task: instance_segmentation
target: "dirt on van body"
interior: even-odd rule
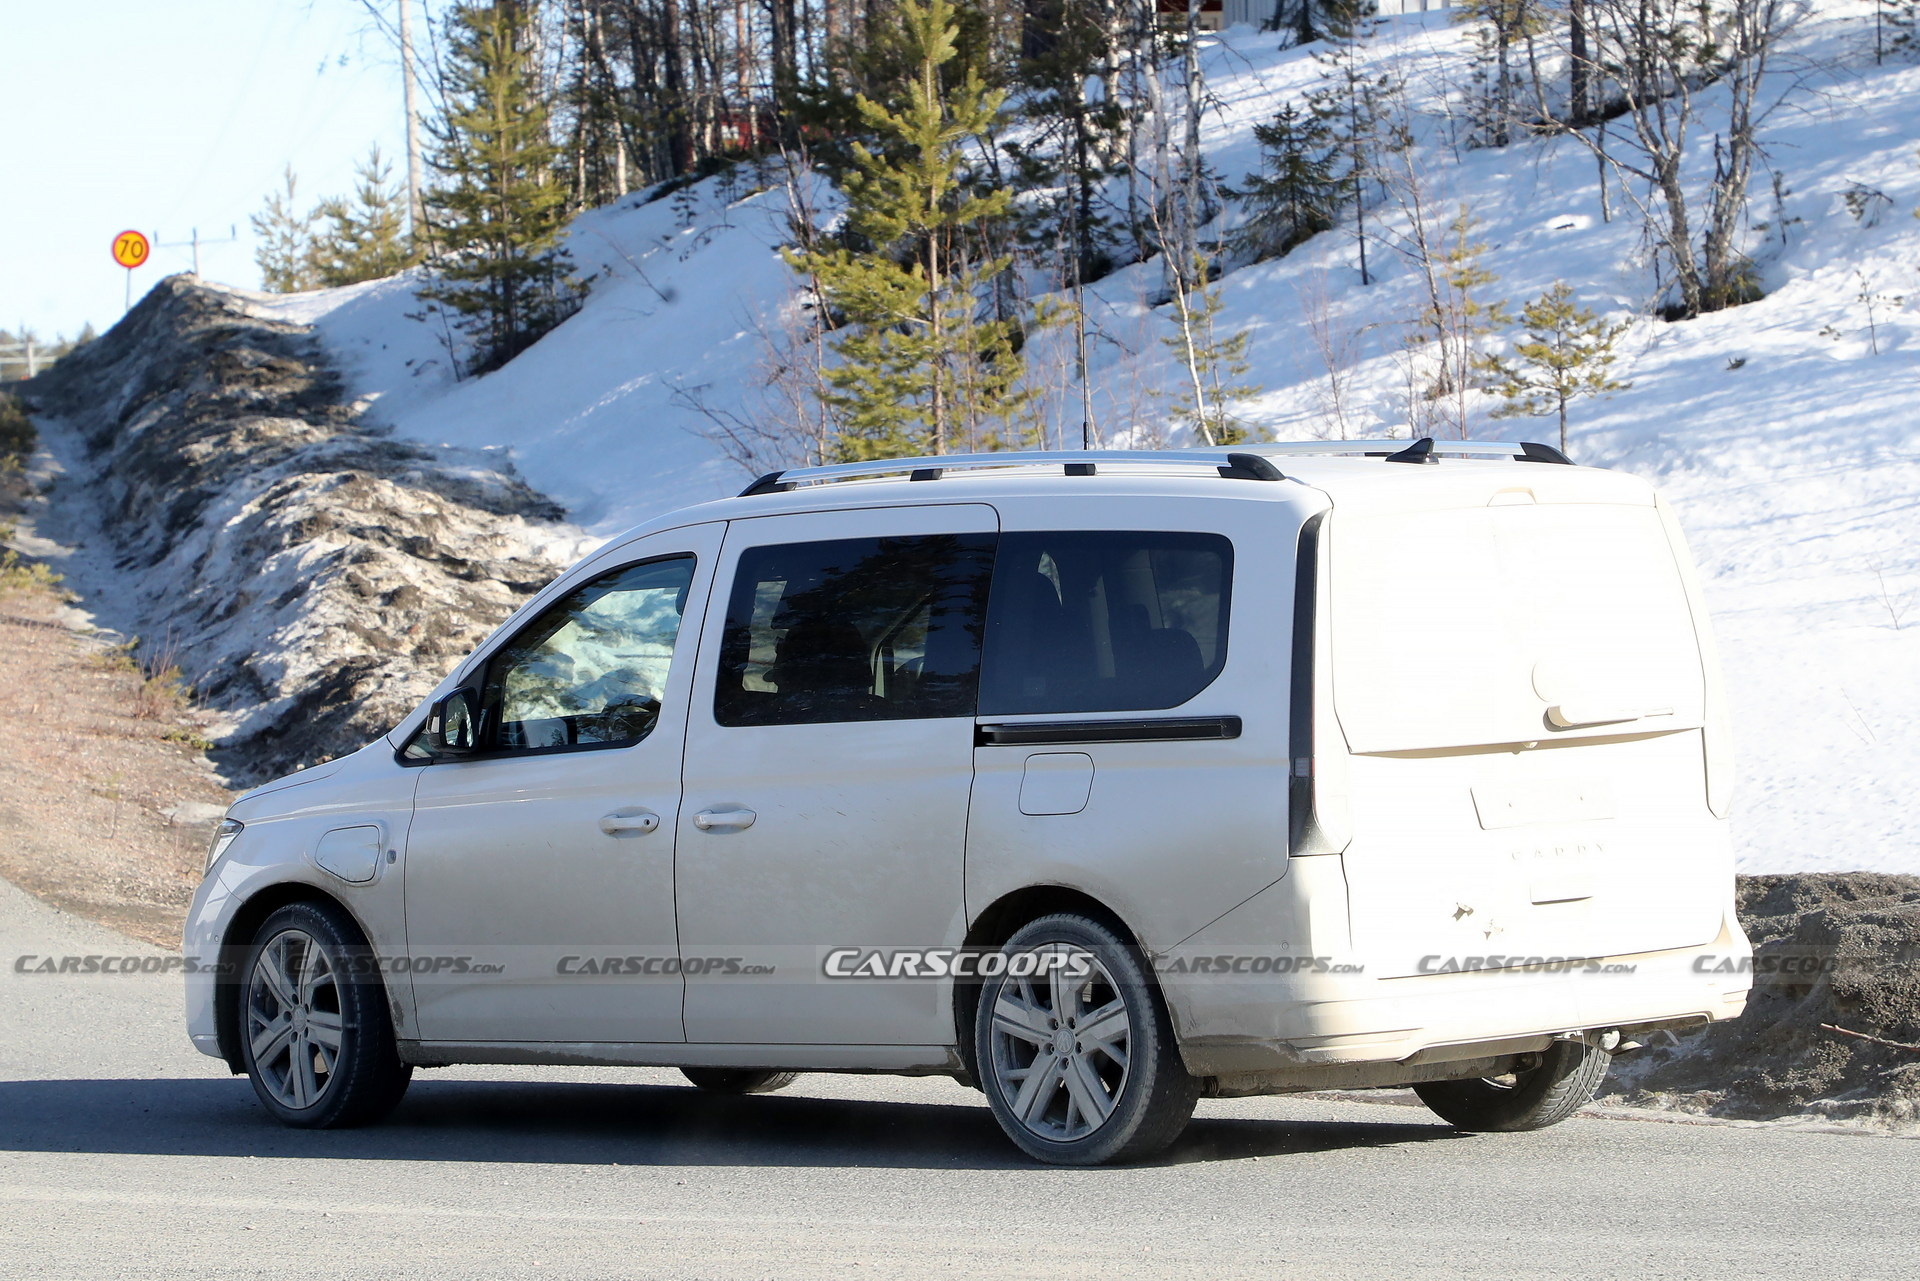
[[[1738,884],[1738,912],[1755,948],[1753,992],[1744,1016],[1619,1060],[1609,1080],[1609,1102],[1743,1119],[1803,1117],[1904,1130],[1920,1126],[1920,876],[1853,873],[1742,876]],[[1823,1024],[1877,1039],[1865,1040],[1822,1029]]]

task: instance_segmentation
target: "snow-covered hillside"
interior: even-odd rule
[[[1753,213],[1785,229],[1758,246],[1768,296],[1738,309],[1671,325],[1644,315],[1654,291],[1635,214],[1615,192],[1612,222],[1603,222],[1596,164],[1577,143],[1528,141],[1502,150],[1460,150],[1431,128],[1419,153],[1436,206],[1472,209],[1496,295],[1519,305],[1564,278],[1587,306],[1634,323],[1616,372],[1632,389],[1577,408],[1570,450],[1580,462],[1635,471],[1657,481],[1677,507],[1707,577],[1734,699],[1745,769],[1738,835],[1744,871],[1920,867],[1920,613],[1920,220],[1920,65],[1872,62],[1870,6],[1825,2],[1801,28],[1775,79],[1805,85],[1770,122],[1764,140],[1786,187],[1784,224],[1761,189]],[[580,218],[570,241],[579,268],[596,276],[586,308],[500,372],[460,382],[404,279],[257,302],[283,319],[314,322],[374,418],[422,441],[508,451],[524,476],[597,535],[736,488],[748,477],[709,440],[696,405],[751,414],[768,331],[794,306],[791,274],[774,253],[787,225],[783,195],[740,178],[708,181],[677,200],[627,201]],[[1251,380],[1264,387],[1246,417],[1278,440],[1335,434],[1322,407],[1325,366],[1302,321],[1305,300],[1322,295],[1339,330],[1356,336],[1354,435],[1406,435],[1400,332],[1418,306],[1414,273],[1388,249],[1374,251],[1375,284],[1360,285],[1351,236],[1331,231],[1283,258],[1227,274],[1221,325],[1250,332]],[[1154,393],[1174,375],[1161,341],[1171,322],[1144,303],[1160,286],[1157,263],[1121,269],[1090,290],[1096,411],[1105,445],[1169,440]],[[1317,77],[1310,50],[1278,50],[1279,38],[1238,27],[1208,44],[1208,161],[1229,183],[1258,165],[1252,128]],[[1470,33],[1438,13],[1390,21],[1366,44],[1366,57],[1394,70],[1430,109],[1470,56]],[[1548,439],[1553,426],[1481,419],[1474,435]],[[1060,386],[1060,408],[1078,445],[1078,390]],[[1860,186],[1885,194],[1859,216],[1842,194]],[[1879,295],[1870,330],[1863,294]],[[1693,159],[1710,169],[1710,138]]]

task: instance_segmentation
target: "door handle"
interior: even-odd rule
[[[656,830],[660,824],[659,816],[649,810],[630,808],[617,810],[602,817],[599,822],[600,831],[610,836],[629,834],[647,834]]]
[[[742,830],[752,826],[757,816],[754,811],[747,809],[730,809],[726,810],[704,810],[696,813],[693,818],[694,825],[702,831]]]

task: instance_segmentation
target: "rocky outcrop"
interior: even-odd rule
[[[390,727],[517,604],[557,573],[573,544],[559,509],[497,463],[392,439],[362,422],[316,339],[304,328],[253,315],[243,300],[182,275],[162,282],[113,330],[65,359],[32,387],[37,408],[62,417],[82,434],[92,461],[88,483],[135,599],[132,611],[149,652],[169,650],[202,700],[234,717],[217,756],[240,782],[261,779],[349,751]]]

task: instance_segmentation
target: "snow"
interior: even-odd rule
[[[1744,872],[1868,869],[1920,873],[1920,821],[1908,799],[1920,792],[1920,417],[1920,313],[1893,298],[1920,296],[1920,159],[1920,66],[1872,63],[1870,5],[1816,4],[1772,83],[1804,86],[1768,123],[1764,140],[1785,181],[1786,232],[1753,236],[1768,295],[1750,305],[1676,325],[1645,316],[1654,291],[1634,210],[1616,189],[1611,223],[1603,220],[1595,162],[1576,142],[1530,141],[1497,151],[1456,148],[1442,126],[1427,125],[1417,155],[1441,220],[1470,205],[1497,295],[1518,306],[1564,278],[1584,305],[1633,325],[1615,371],[1632,389],[1577,406],[1570,449],[1580,462],[1632,471],[1655,481],[1680,513],[1706,581],[1734,706],[1743,773],[1735,831]],[[457,381],[405,278],[257,304],[318,328],[376,417],[407,437],[509,455],[524,476],[601,537],[663,511],[737,490],[748,475],[721,455],[694,403],[751,414],[768,330],[794,307],[791,274],[776,254],[787,216],[780,188],[754,193],[713,179],[674,200],[621,202],[579,218],[570,239],[579,269],[596,277],[586,308],[508,366],[485,377]],[[1355,434],[1405,434],[1400,333],[1417,308],[1416,280],[1401,256],[1374,245],[1375,284],[1360,286],[1351,235],[1332,231],[1281,259],[1228,273],[1221,325],[1251,332],[1250,421],[1278,440],[1334,434],[1321,405],[1324,366],[1302,323],[1302,298],[1322,293],[1342,329],[1357,335]],[[1151,262],[1118,271],[1089,290],[1096,411],[1104,444],[1186,443],[1165,428],[1155,392],[1172,384],[1164,315],[1145,305],[1160,273]],[[1277,49],[1278,38],[1237,27],[1208,45],[1208,161],[1230,183],[1258,164],[1252,127],[1318,75],[1308,51]],[[1391,64],[1425,106],[1464,71],[1472,34],[1440,13],[1389,21],[1365,48],[1375,68]],[[1060,444],[1078,444],[1079,404],[1058,335],[1030,346],[1036,375],[1054,389]],[[1483,408],[1474,435],[1551,439],[1552,422],[1487,422]],[[1857,220],[1841,194],[1857,183],[1886,194],[1871,217]],[[1775,218],[1765,174],[1756,179],[1754,220]],[[1696,176],[1711,169],[1710,136],[1691,156]],[[1883,293],[1870,338],[1862,292]]]

